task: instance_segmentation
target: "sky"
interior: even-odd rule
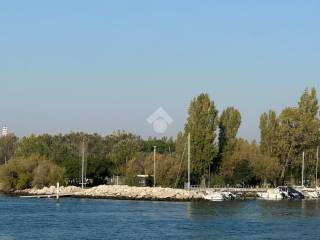
[[[191,99],[203,92],[208,93],[220,112],[228,106],[235,106],[241,113],[243,121],[238,135],[250,140],[259,139],[259,116],[264,112],[273,109],[279,113],[284,107],[295,105],[306,87],[315,87],[320,92],[320,30],[320,1],[271,1],[204,1],[173,0],[151,1],[112,0],[106,1],[57,0],[53,1],[1,1],[0,16],[0,124],[8,126],[10,131],[20,136],[47,133],[53,134],[81,131],[90,133],[109,134],[117,130],[129,131],[144,137],[152,136],[161,137],[146,120],[160,106],[174,119],[164,135],[173,136],[183,129]]]

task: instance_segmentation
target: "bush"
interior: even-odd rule
[[[38,155],[31,155],[30,157],[24,158],[19,158],[10,160],[8,164],[0,166],[0,181],[2,190],[7,192],[16,190],[20,190],[33,187],[41,187],[53,185],[57,182],[64,183],[64,169],[58,166],[54,163],[50,161],[45,158]]]
[[[18,180],[18,175],[17,166],[16,162],[10,162],[10,164],[1,166],[0,170],[0,174],[1,190],[6,192],[10,191],[16,187]]]
[[[45,160],[40,162],[38,166],[34,169],[33,174],[33,178],[32,185],[35,187],[41,188],[47,186],[55,185],[58,182],[62,183],[64,180],[64,170],[60,167],[53,163],[47,160]]]

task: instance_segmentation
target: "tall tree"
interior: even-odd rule
[[[319,131],[319,122],[318,115],[319,109],[316,90],[313,87],[310,93],[308,89],[306,89],[301,97],[298,105],[299,119],[299,129],[298,127],[301,143],[301,147],[304,151],[309,149],[314,148],[318,141]]]
[[[260,125],[259,123],[260,131],[260,149],[262,153],[268,156],[274,156],[276,149],[277,142],[278,138],[277,133],[278,135],[279,121],[275,112],[271,110],[270,109],[268,113],[263,113],[260,118]]]
[[[12,157],[13,159],[17,146],[18,148],[18,141],[19,141],[18,137],[13,134],[9,134],[9,135],[1,137],[0,140],[0,164],[4,164],[4,163],[9,161]]]
[[[319,108],[318,104],[317,93],[315,88],[312,88],[310,92],[309,91],[307,87],[302,95],[298,104],[300,113],[307,117],[313,118],[313,119],[317,117],[318,115]]]
[[[274,157],[278,158],[280,169],[281,167],[280,176],[281,184],[283,184],[289,172],[293,178],[301,177],[300,176],[302,152],[305,152],[310,161],[306,163],[306,170],[312,171],[312,165],[314,161],[313,157],[317,144],[319,144],[319,109],[316,90],[313,88],[310,92],[307,88],[300,98],[297,107],[286,107],[277,118],[276,114],[272,111],[262,114],[260,120],[261,142],[260,148],[262,153],[270,157]]]
[[[187,121],[185,125],[185,135],[184,139],[186,139],[186,135],[191,134],[191,143],[192,173],[195,181],[201,179],[202,183],[205,183],[205,177],[209,166],[212,162],[214,157],[217,157],[218,149],[216,141],[216,131],[218,123],[218,111],[217,111],[213,101],[211,101],[208,95],[203,93],[197,97],[192,100],[189,109],[189,115]]]
[[[241,116],[240,112],[236,109],[232,107],[229,107],[223,111],[220,117],[219,126],[219,153],[220,157],[222,157],[228,152],[232,152],[235,146],[236,142],[236,138],[241,122]]]
[[[299,123],[299,113],[296,108],[286,108],[281,112],[279,119],[279,140],[277,143],[277,155],[280,161],[281,169],[281,173],[280,177],[281,181],[281,184],[284,184],[285,176],[286,172],[293,161],[300,151],[299,146],[300,148]]]
[[[251,184],[254,177],[253,168],[250,163],[256,158],[257,154],[257,147],[253,144],[249,144],[245,139],[240,138],[235,141],[234,151],[228,153],[228,156],[224,158],[221,164],[219,174],[223,179],[224,183],[233,184]]]
[[[126,138],[119,138],[120,140],[115,144],[113,146],[112,150],[110,154],[110,158],[115,167],[115,173],[118,174],[124,174],[127,162],[136,156],[136,154],[143,150],[143,142],[140,137],[129,134],[128,134]]]

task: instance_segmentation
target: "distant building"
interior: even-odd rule
[[[8,129],[5,125],[2,129],[2,136],[4,137],[8,135]]]

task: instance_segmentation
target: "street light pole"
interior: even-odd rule
[[[157,146],[154,146],[154,160],[153,158],[154,162],[154,188],[156,185],[156,166],[155,162],[156,158],[156,150]]]

